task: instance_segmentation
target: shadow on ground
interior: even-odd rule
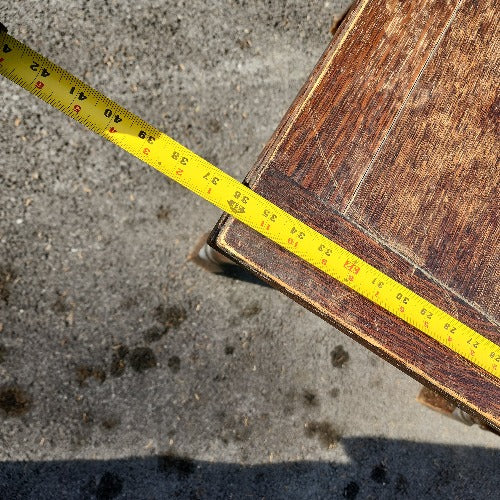
[[[349,458],[347,464],[312,461],[243,465],[232,463],[209,463],[169,454],[147,457],[135,457],[111,460],[25,461],[4,462],[0,464],[0,499],[42,499],[63,498],[67,499],[160,498],[212,499],[233,498],[282,498],[292,499],[317,498],[498,498],[498,465],[500,461],[500,451],[486,448],[427,444],[372,438],[349,438],[341,442]],[[377,463],[367,463],[367,457],[378,456]]]

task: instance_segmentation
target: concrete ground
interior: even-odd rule
[[[0,499],[222,498],[497,498],[500,440],[493,434],[455,422],[416,404],[417,383],[273,289],[207,273],[186,259],[200,234],[213,227],[220,211],[7,81],[0,78]],[[15,36],[236,177],[243,178],[330,39],[331,20],[349,1],[126,1],[0,0],[0,19]],[[342,353],[345,363],[332,363],[332,353]]]

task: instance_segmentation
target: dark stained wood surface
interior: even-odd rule
[[[499,53],[498,2],[494,0],[432,0],[405,2],[393,0],[360,0],[353,8],[245,181],[256,191],[500,345],[497,313],[499,304],[499,228],[497,220],[499,204],[498,128],[500,107],[498,92]],[[500,381],[444,347],[226,215],[211,235],[216,247],[409,374],[441,392],[468,411],[500,429]]]

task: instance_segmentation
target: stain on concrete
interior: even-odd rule
[[[350,481],[345,487],[343,491],[343,497],[349,500],[354,500],[357,496],[359,492],[360,488],[358,484],[354,481]]]
[[[84,412],[83,412],[81,416],[82,422],[86,425],[92,425],[94,422],[94,418],[91,413],[92,412],[86,411]]]
[[[245,318],[249,318],[254,316],[260,313],[262,309],[260,305],[256,302],[246,306],[240,310],[240,316]]]
[[[27,393],[21,388],[17,386],[11,386],[0,389],[0,410],[2,410],[7,417],[18,417],[24,415],[31,409],[32,403],[31,399]]]
[[[167,364],[168,368],[174,373],[178,373],[180,371],[181,365],[181,361],[179,357],[177,356],[172,356],[168,358]]]
[[[370,475],[370,478],[377,483],[384,485],[388,484],[390,481],[387,474],[387,470],[385,464],[381,463],[380,463],[373,468]]]
[[[214,134],[220,132],[220,131],[222,127],[221,123],[215,119],[211,118],[207,120],[207,127],[210,132]]]
[[[338,388],[332,388],[329,392],[329,393],[332,398],[336,398],[338,397],[340,393],[340,389]]]
[[[317,394],[312,391],[308,390],[304,390],[302,396],[303,403],[304,407],[309,408],[318,407],[320,406],[320,402],[318,397]]]
[[[12,284],[17,277],[17,275],[13,268],[9,265],[0,265],[0,299],[6,303],[8,303],[11,291],[10,289]]]
[[[57,297],[55,301],[52,305],[51,308],[56,314],[63,315],[67,314],[71,309],[71,306],[67,303],[67,299],[66,294],[59,292],[57,292]]]
[[[349,355],[347,351],[341,345],[337,345],[330,353],[332,366],[335,368],[342,368],[346,362],[347,363],[349,359]]]
[[[215,382],[222,382],[226,381],[227,377],[225,374],[218,374],[214,376],[212,380]]]
[[[126,366],[126,359],[129,353],[129,348],[125,345],[121,344],[115,347],[112,356],[110,368],[110,375],[114,377],[120,377],[124,373]]]
[[[225,347],[224,351],[227,356],[233,355],[235,350],[234,346],[231,346],[229,345]]]
[[[319,422],[315,421],[312,421],[305,424],[305,433],[308,438],[312,438],[317,437],[317,438],[322,446],[327,449],[331,449],[335,447],[339,441],[341,437],[340,433],[336,430],[330,422],[326,421]]]
[[[156,216],[158,220],[161,220],[168,221],[169,217],[170,217],[171,209],[162,205],[159,205],[161,206],[157,209]]]
[[[157,324],[147,329],[143,334],[144,341],[148,343],[159,341],[171,328],[177,328],[184,322],[187,317],[187,311],[181,306],[176,305],[167,307],[161,304],[155,309],[153,316],[157,323]]]
[[[181,306],[176,305],[167,307],[160,305],[156,308],[154,316],[157,322],[161,324],[166,330],[179,327],[185,320],[187,316],[186,310]]]
[[[86,365],[81,365],[76,367],[75,371],[76,379],[80,386],[87,386],[88,379],[93,379],[97,381],[102,384],[106,379],[106,372],[102,368]]]
[[[123,481],[121,477],[114,473],[110,472],[105,472],[100,479],[96,491],[96,500],[111,500],[115,498],[120,495],[123,489]]]
[[[4,362],[8,351],[5,345],[0,343],[0,364]]]
[[[165,328],[158,325],[153,325],[153,326],[149,328],[143,332],[143,337],[145,342],[150,343],[155,342],[161,339],[166,332]]]
[[[129,359],[130,365],[135,372],[141,373],[149,369],[157,366],[157,362],[156,357],[154,353],[151,348],[147,347],[136,347],[130,352]]]
[[[400,496],[403,495],[407,495],[409,492],[409,483],[406,477],[402,474],[398,474],[396,481],[395,486],[396,493]]]
[[[101,422],[101,426],[106,430],[111,430],[115,428],[120,425],[121,421],[119,418],[111,417],[110,417],[103,419]]]

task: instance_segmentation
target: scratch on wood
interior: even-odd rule
[[[333,181],[335,189],[339,183],[334,179],[334,175],[330,167],[333,160],[333,156],[328,160],[323,149],[319,136],[318,125],[319,121],[311,105],[309,108],[311,112],[314,119],[314,123],[313,125],[315,133],[315,137],[320,154],[324,162],[326,169],[330,175]]]
[[[342,213],[345,215],[349,210],[357,195],[364,181],[372,169],[374,163],[400,117],[408,101],[430,61],[431,61],[434,56],[444,37],[456,16],[457,13],[463,2],[463,0],[458,0],[458,1],[447,23],[440,34],[434,46],[417,76],[401,105],[385,135],[356,186],[350,199]]]
[[[269,163],[273,161],[277,154],[282,144],[288,136],[289,133],[294,124],[305,108],[314,94],[316,89],[320,85],[330,68],[332,61],[347,39],[352,29],[357,26],[356,22],[361,15],[365,8],[369,4],[369,0],[366,0],[359,5],[357,11],[352,12],[352,20],[346,27],[344,31],[339,37],[339,41],[333,51],[330,55],[321,72],[317,79],[309,90],[303,101],[298,109],[287,125],[287,126],[280,138],[275,145],[273,150],[268,160]]]

